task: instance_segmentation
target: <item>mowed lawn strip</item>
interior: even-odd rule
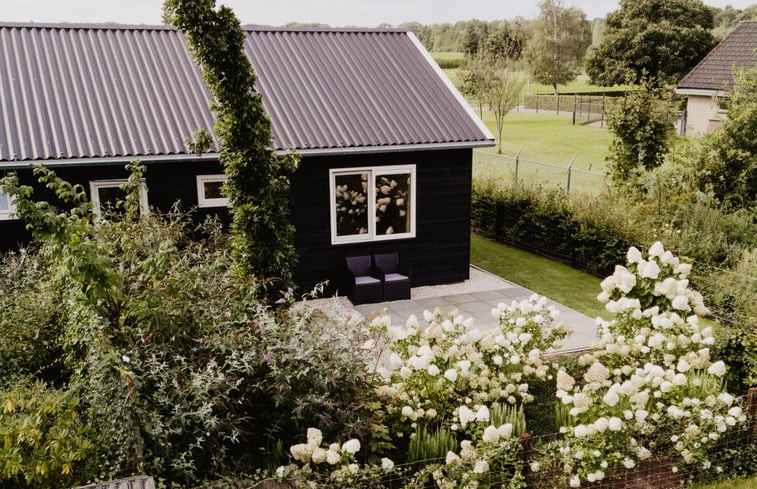
[[[593,318],[599,316],[610,317],[603,305],[596,298],[601,291],[600,286],[601,279],[553,260],[496,242],[472,233],[471,238],[471,262],[478,267],[531,290]]]

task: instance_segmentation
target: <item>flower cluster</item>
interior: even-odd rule
[[[700,328],[697,315],[707,311],[699,294],[688,288],[689,265],[683,264],[658,242],[651,247],[647,259],[634,247],[628,251],[628,267],[617,267],[614,274],[603,281],[599,299],[607,303],[607,309],[615,314],[615,320],[608,322],[598,319],[600,339],[593,344],[592,352],[578,359],[584,370],[582,377],[574,378],[564,370],[557,373],[557,396],[574,423],[561,429],[566,441],[559,450],[563,469],[572,475],[571,486],[577,487],[584,480],[591,482],[603,479],[609,471],[620,467],[631,468],[657,451],[670,450],[680,456],[684,462],[708,465],[707,448],[720,438],[729,427],[745,420],[745,416],[730,394],[723,392],[724,362],[711,362],[709,348],[714,343],[711,328]]]
[[[345,442],[341,445],[338,443],[332,443],[325,448],[321,447],[322,441],[322,434],[320,430],[316,428],[308,428],[307,433],[307,443],[297,444],[290,447],[290,453],[295,460],[304,464],[323,464],[336,465],[347,459],[352,459],[356,453],[360,450],[360,442],[356,439],[351,439]]]
[[[395,470],[395,463],[389,458],[381,459],[380,465],[368,465],[360,466],[354,461],[355,454],[360,451],[361,445],[358,439],[350,439],[340,445],[339,443],[323,444],[322,432],[316,428],[307,428],[307,442],[290,446],[290,452],[293,459],[303,465],[294,464],[277,467],[276,476],[279,480],[290,479],[300,480],[307,483],[307,487],[315,488],[322,487],[381,487],[380,479]]]
[[[471,421],[489,420],[485,416],[486,406],[497,401],[513,405],[532,401],[533,397],[528,391],[528,378],[546,379],[551,367],[541,358],[544,351],[558,346],[569,331],[557,320],[560,312],[546,304],[546,298],[533,296],[527,300],[506,305],[502,304],[492,312],[499,320],[499,327],[484,331],[472,328],[472,319],[466,319],[454,312],[444,315],[439,309],[424,313],[426,328],[413,315],[404,326],[392,326],[388,316],[378,316],[374,321],[374,326],[381,326],[387,331],[388,343],[387,362],[377,369],[386,382],[383,392],[394,402],[387,408],[390,414],[396,414],[409,425],[441,424],[454,428],[457,424],[464,426]]]
[[[523,481],[517,456],[521,446],[519,440],[513,436],[513,424],[507,423],[499,426],[489,425],[484,428],[482,436],[472,440],[462,440],[459,453],[448,452],[443,466],[432,472],[437,485],[441,489],[452,489],[472,487],[478,487],[489,480],[496,481],[497,487],[518,487]]]

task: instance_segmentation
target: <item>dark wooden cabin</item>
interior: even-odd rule
[[[398,250],[403,263],[413,266],[413,286],[455,282],[468,278],[472,147],[493,145],[492,136],[412,34],[402,30],[248,28],[245,48],[258,77],[257,87],[272,122],[273,146],[277,151],[297,150],[303,159],[292,179],[291,210],[300,262],[294,277],[303,291],[324,279],[335,280],[347,256]],[[96,25],[0,24],[0,52],[7,53],[0,69],[0,173],[16,172],[24,184],[34,184],[30,166],[38,162],[55,169],[60,176],[89,190],[96,207],[126,176],[125,163],[139,158],[146,166],[144,204],[167,211],[178,199],[185,208],[195,207],[198,218],[211,212],[229,219],[224,198],[217,193],[224,176],[215,151],[198,156],[188,151],[183,141],[199,127],[212,131],[210,97],[180,33],[168,27]],[[14,248],[30,239],[22,223],[12,217],[12,204],[0,194],[0,249]]]

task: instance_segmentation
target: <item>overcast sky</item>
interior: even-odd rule
[[[396,25],[403,22],[416,21],[425,24],[473,19],[489,20],[518,17],[535,17],[538,12],[536,0],[317,0],[217,0],[217,4],[224,4],[234,9],[243,24],[282,25],[291,22],[315,22],[328,24],[332,26],[357,26],[374,27],[382,23]],[[161,24],[162,0],[0,0],[0,21],[25,22],[112,22],[132,24]],[[618,8],[620,0],[566,0],[567,4],[583,9],[589,19],[605,16],[607,12]],[[722,7],[729,5],[741,9],[753,4],[755,0],[705,0],[705,4]]]

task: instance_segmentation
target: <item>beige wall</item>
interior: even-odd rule
[[[687,112],[687,134],[694,136],[700,136],[705,133],[714,130],[719,126],[723,116],[719,113],[719,109],[717,104],[711,96],[688,95]]]

